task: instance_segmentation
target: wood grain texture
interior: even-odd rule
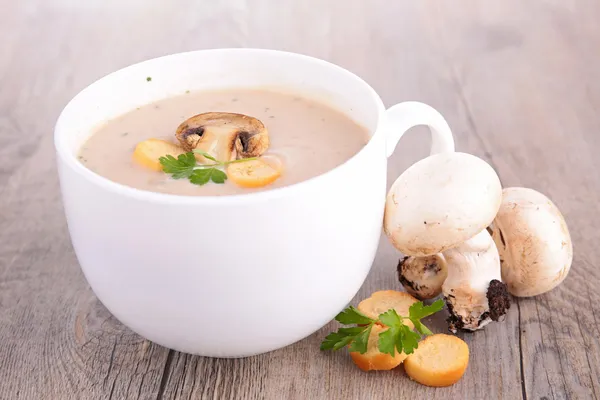
[[[497,399],[599,399],[600,395],[600,275],[596,265],[600,255],[597,225],[600,212],[600,43],[600,3],[594,0],[488,1],[465,0],[460,2],[420,1],[305,0],[301,1],[237,0],[219,1],[103,0],[28,0],[20,1],[0,0],[0,199],[0,399],[340,399],[392,398]],[[348,68],[370,82],[388,105],[405,100],[425,101],[442,112],[454,130],[458,149],[483,157],[496,168],[505,186],[529,186],[549,195],[564,213],[575,244],[575,260],[569,276],[561,286],[546,295],[516,301],[504,322],[491,325],[481,332],[461,335],[471,347],[471,362],[464,379],[451,388],[429,389],[409,380],[401,368],[390,372],[365,374],[354,367],[345,353],[322,354],[317,345],[334,324],[289,347],[265,355],[238,360],[207,359],[178,353],[147,342],[121,325],[95,298],[78,267],[66,230],[54,162],[52,138],[53,124],[64,104],[90,82],[111,71],[144,59],[180,51],[216,47],[262,47],[295,51],[323,58]],[[378,289],[399,288],[394,272],[398,253],[383,239],[371,273],[356,300]],[[389,183],[428,150],[423,129],[413,129],[401,143],[390,162]],[[439,315],[431,322],[436,331],[444,330],[444,316]]]

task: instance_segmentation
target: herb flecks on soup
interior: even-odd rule
[[[368,131],[344,114],[320,102],[292,94],[260,89],[233,89],[229,90],[193,92],[161,100],[135,109],[102,125],[80,149],[80,161],[91,170],[115,182],[143,190],[183,195],[226,195],[247,193],[291,185],[324,173],[343,163],[359,151],[368,141]],[[252,129],[223,122],[215,123],[207,115],[225,115],[222,111],[249,116],[263,125],[265,131]],[[181,126],[188,125],[178,137],[176,127]],[[211,136],[220,138],[216,141],[207,140]],[[199,110],[207,112],[200,119]],[[207,159],[204,153],[215,160]]]

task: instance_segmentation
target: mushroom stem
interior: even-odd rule
[[[403,258],[399,261],[397,269],[399,280],[407,292],[413,296],[421,300],[436,298],[442,291],[442,285],[446,279],[448,273],[447,269],[447,265],[443,255],[439,253],[431,256],[419,257],[408,256]]]
[[[499,254],[495,244],[488,231],[484,229],[472,238],[458,246],[442,253],[448,266],[448,276],[442,287],[450,315],[449,320],[449,330],[455,333],[458,328],[473,331],[482,328],[490,322],[499,320],[506,312],[510,306],[510,300],[505,284],[501,282],[501,274]]]

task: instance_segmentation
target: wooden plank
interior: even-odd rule
[[[600,397],[600,293],[600,273],[593,267],[600,254],[596,221],[600,208],[600,159],[600,55],[599,3],[591,0],[573,2],[465,1],[459,6],[444,2],[331,1],[275,2],[266,0],[207,2],[183,1],[176,7],[167,2],[134,0],[126,2],[87,1],[19,2],[0,0],[0,81],[0,281],[0,399],[75,398],[193,399],[420,398],[590,399]],[[51,132],[56,117],[66,101],[89,82],[117,68],[150,57],[191,49],[228,46],[266,47],[302,52],[333,61],[361,75],[377,90],[388,105],[405,100],[422,100],[441,110],[454,129],[458,149],[478,155],[493,163],[505,185],[527,185],[548,194],[565,213],[575,245],[576,256],[572,271],[563,285],[546,295],[516,301],[505,321],[473,334],[461,334],[471,348],[471,362],[464,379],[451,388],[429,389],[409,380],[401,368],[391,372],[365,374],[355,368],[344,353],[324,354],[318,350],[319,341],[335,327],[333,323],[301,342],[269,354],[238,360],[216,360],[181,354],[147,342],[118,323],[93,295],[80,272],[66,231],[54,165]],[[398,253],[383,239],[372,270],[357,300],[376,290],[400,287],[394,276]],[[389,164],[389,184],[412,162],[428,153],[424,129],[416,129],[405,137]],[[436,315],[430,323],[436,331],[445,330],[444,315]]]

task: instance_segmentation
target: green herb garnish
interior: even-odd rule
[[[146,79],[147,82],[150,82],[152,79],[152,77],[148,76]]]
[[[375,320],[368,317],[351,305],[336,316],[335,320],[344,325],[357,325],[350,327],[343,327],[328,335],[321,344],[320,350],[338,350],[349,345],[349,351],[364,354],[367,350],[369,336],[373,327],[377,323],[385,325],[388,329],[379,334],[378,348],[380,352],[394,356],[395,351],[411,354],[417,347],[422,335],[431,335],[432,333],[420,320],[443,309],[444,303],[441,299],[427,306],[420,302],[414,303],[409,309],[409,316],[400,316],[393,308],[381,314]],[[415,326],[416,332],[402,322],[406,319],[410,320]]]
[[[248,161],[258,159],[256,157],[227,161],[219,161],[210,154],[196,149],[191,152],[181,154],[176,158],[170,154],[159,158],[159,161],[163,168],[164,173],[171,174],[173,179],[182,179],[187,178],[192,184],[203,185],[211,181],[218,184],[223,184],[227,179],[227,174],[221,169],[229,164]],[[199,154],[208,160],[214,163],[208,164],[198,164],[194,153]]]

